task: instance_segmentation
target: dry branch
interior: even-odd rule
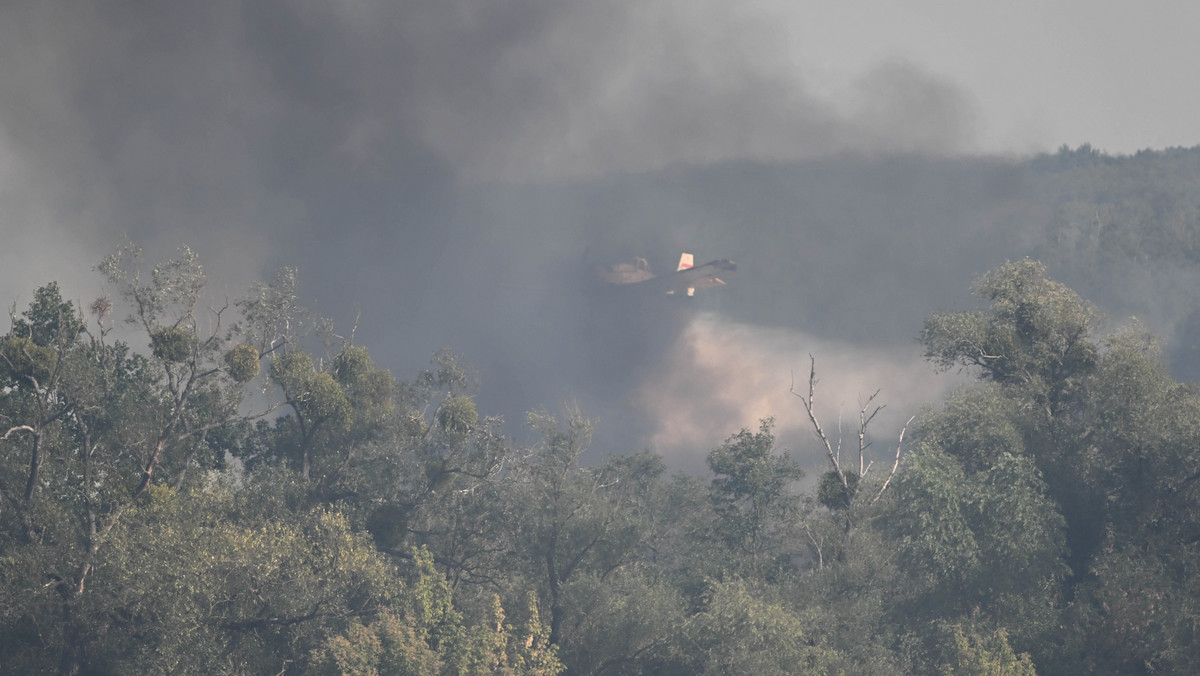
[[[816,416],[814,407],[816,378],[815,371],[815,358],[810,354],[810,370],[807,395],[795,389],[795,380],[793,371],[789,392],[800,399],[816,435],[821,440],[829,461],[837,476],[848,501],[851,495],[851,489],[845,472],[840,463],[840,436],[836,452]],[[867,440],[867,432],[870,424],[885,406],[883,405],[871,406],[881,391],[878,389],[867,397],[860,408],[859,415],[860,424],[858,432],[858,480],[863,481],[875,462],[866,458],[866,451],[871,444]],[[905,424],[900,431],[893,465],[872,502],[878,501],[898,470],[904,436],[908,426],[916,416],[912,416]]]
[[[910,417],[900,431],[896,449],[894,464],[887,478],[883,483],[878,493],[872,502],[878,501],[882,496],[898,469],[901,455],[901,449],[903,441],[908,425],[915,419],[915,415]]]
[[[845,492],[849,494],[849,488],[847,480],[838,460],[838,455],[834,451],[815,414],[813,403],[815,395],[815,385],[817,381],[815,375],[815,359],[810,353],[810,372],[808,392],[807,397],[796,391],[794,387],[794,371],[789,392],[801,400],[815,432],[822,442],[827,453],[828,458],[837,474]]]

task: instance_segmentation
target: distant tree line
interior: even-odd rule
[[[611,457],[596,466],[580,464],[593,424],[577,411],[528,415],[538,443],[517,445],[473,404],[474,373],[447,351],[409,382],[375,365],[368,351],[298,304],[295,271],[285,270],[233,302],[207,307],[203,269],[189,251],[142,274],[138,249],[127,245],[99,266],[119,296],[80,307],[64,300],[56,284],[40,287],[0,341],[0,670],[6,673],[389,674],[1135,674],[1200,672],[1200,584],[1200,388],[1169,377],[1153,337],[1134,328],[1099,337],[1090,305],[1030,260],[999,266],[976,282],[980,309],[931,315],[920,336],[928,358],[940,368],[968,369],[979,381],[919,416],[903,445],[872,456],[868,448],[871,409],[863,407],[858,447],[829,442],[815,414],[810,419],[829,455],[812,495],[796,489],[803,470],[775,445],[771,421],[735,433],[708,455],[709,476],[667,475],[663,461],[649,451]],[[812,414],[815,367],[797,408]]]

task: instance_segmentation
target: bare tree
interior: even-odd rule
[[[836,448],[825,432],[815,412],[814,403],[817,380],[815,370],[815,358],[810,354],[810,371],[807,394],[796,390],[793,376],[789,392],[799,398],[807,414],[816,435],[821,441],[831,467],[840,485],[846,506],[850,506],[860,483],[865,481],[875,461],[868,458],[867,450],[871,444],[868,438],[868,427],[884,406],[874,404],[881,390],[877,390],[869,396],[859,409],[859,424],[857,432],[857,470],[843,464],[841,456],[841,438],[837,440]],[[876,502],[881,498],[898,470],[904,436],[908,426],[916,416],[908,419],[900,431],[892,466],[871,501]]]

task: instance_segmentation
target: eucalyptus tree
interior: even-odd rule
[[[146,355],[135,352],[127,342],[111,340],[113,303],[103,296],[90,305],[91,321],[85,321],[82,310],[62,301],[55,285],[40,288],[30,309],[17,319],[3,342],[6,387],[3,398],[5,429],[0,449],[3,466],[0,488],[12,509],[4,514],[11,593],[46,624],[39,640],[49,642],[60,655],[60,670],[73,673],[83,664],[85,647],[103,626],[89,609],[88,592],[121,525],[154,485],[183,486],[191,468],[218,466],[224,455],[208,435],[238,420],[244,384],[257,373],[257,352],[239,341],[239,328],[230,321],[229,303],[204,309],[204,272],[193,254],[185,248],[177,259],[158,265],[145,277],[140,270],[140,251],[130,245],[103,260],[99,267],[132,310],[126,322],[146,341]],[[7,622],[33,621],[24,615],[5,613]]]
[[[588,613],[587,607],[579,608],[571,603],[604,603],[605,588],[638,564],[640,554],[652,532],[649,526],[652,488],[665,468],[658,457],[646,453],[614,457],[594,467],[581,466],[580,458],[590,441],[593,422],[573,410],[562,424],[548,413],[532,413],[527,420],[542,440],[518,459],[508,489],[508,506],[504,515],[512,545],[511,560],[527,572],[527,585],[537,590],[547,610],[551,643],[563,646],[570,664],[570,640],[587,641],[567,623],[568,616]],[[580,585],[591,587],[600,594],[576,594]]]

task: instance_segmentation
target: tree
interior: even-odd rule
[[[787,566],[788,553],[783,547],[784,539],[798,514],[799,498],[790,491],[793,483],[803,478],[804,473],[795,461],[785,454],[774,454],[773,420],[765,418],[756,434],[744,429],[727,439],[723,445],[710,453],[707,459],[708,466],[716,476],[711,482],[710,499],[717,515],[717,537],[736,558],[745,557],[747,567],[744,572],[756,578]]]
[[[1102,350],[1091,338],[1095,312],[1076,294],[1062,284],[1046,279],[1044,265],[1027,259],[1018,263],[1007,263],[983,275],[975,286],[975,294],[991,303],[987,310],[934,314],[927,322],[920,336],[928,358],[944,369],[957,364],[975,369],[981,378],[996,383],[1027,415],[1020,421],[1024,449],[1035,461],[1068,524],[1067,539],[1072,570],[1077,580],[1086,575],[1088,561],[1103,539],[1106,502],[1100,491],[1086,480],[1090,465],[1085,416],[1088,406],[1086,386],[1095,373]]]
[[[810,372],[807,395],[797,392],[793,383],[789,391],[800,399],[816,435],[822,444],[831,468],[820,480],[818,492],[819,503],[832,510],[850,510],[859,491],[859,484],[867,479],[870,470],[874,465],[874,460],[869,459],[866,452],[870,444],[868,435],[870,424],[884,407],[873,403],[881,390],[877,390],[868,397],[860,408],[857,435],[857,468],[854,467],[854,458],[848,458],[850,465],[844,465],[841,456],[841,439],[837,440],[836,450],[826,434],[816,415],[814,404],[817,379],[814,359],[810,354]],[[910,418],[900,431],[894,460],[891,469],[879,485],[877,491],[871,490],[870,503],[877,502],[887,489],[899,467],[903,440]],[[847,530],[853,523],[847,511]]]
[[[963,592],[949,597],[969,605],[975,598],[993,627],[1007,627],[1015,647],[1029,651],[1047,673],[1139,673],[1193,671],[1200,657],[1189,648],[1198,605],[1190,583],[1197,572],[1192,549],[1200,538],[1195,477],[1200,477],[1200,398],[1194,385],[1175,383],[1164,368],[1155,341],[1137,329],[1119,331],[1099,341],[1091,338],[1094,313],[1070,289],[1046,279],[1040,263],[1009,263],[982,277],[976,291],[992,304],[987,310],[933,316],[922,334],[928,356],[944,367],[960,364],[974,369],[991,385],[956,395],[941,414],[924,422],[917,440],[921,447],[903,478],[903,507],[891,524],[919,561],[927,565],[930,551],[954,553],[942,570],[962,577]],[[1071,574],[1056,594],[1055,569],[1066,563]]]
[[[42,622],[46,633],[56,637],[58,670],[74,674],[88,661],[86,651],[111,628],[88,592],[98,573],[123,536],[121,526],[155,486],[183,487],[197,468],[216,469],[224,459],[208,435],[247,420],[238,414],[248,364],[224,358],[239,345],[237,324],[226,325],[228,306],[200,310],[205,274],[189,249],[178,258],[155,267],[147,281],[139,272],[140,252],[130,244],[107,258],[98,266],[133,308],[128,320],[148,341],[149,354],[142,357],[121,341],[108,342],[112,304],[104,297],[91,304],[94,324],[88,326],[70,304],[62,302],[54,285],[38,291],[33,304],[3,340],[6,370],[13,383],[0,398],[1,415],[12,421],[1,444],[0,491],[13,509],[0,516],[0,526],[11,546],[9,590],[28,599],[26,606],[58,609],[33,621],[27,615],[4,613],[7,628],[18,632],[21,621]],[[14,489],[14,478],[23,473],[23,493]],[[18,470],[22,453],[28,453],[25,472]],[[230,362],[243,363],[235,376]]]
[[[1196,542],[1200,541],[1200,495],[1196,480],[1200,473],[1200,392],[1193,383],[1176,383],[1166,371],[1156,342],[1135,329],[1110,336],[1088,391],[1086,467],[1085,481],[1106,499],[1104,534],[1089,564],[1089,576],[1080,586],[1072,620],[1088,659],[1083,667],[1097,673],[1152,673],[1156,671],[1189,672],[1200,663],[1200,653],[1193,648],[1193,628],[1200,619],[1200,600],[1192,584],[1200,572],[1195,555]]]
[[[539,445],[526,454],[515,469],[509,500],[514,507],[509,526],[515,549],[513,553],[536,576],[531,580],[549,605],[550,643],[566,646],[569,588],[577,579],[591,574],[605,579],[627,564],[649,533],[644,524],[644,498],[665,467],[659,458],[646,454],[613,458],[598,467],[582,468],[580,458],[591,438],[592,421],[571,410],[563,425],[546,413],[531,413],[527,422],[543,437]]]
[[[981,377],[1009,387],[1020,388],[1051,418],[1066,413],[1081,380],[1096,367],[1097,351],[1095,344],[1089,340],[1095,313],[1077,294],[1064,285],[1046,278],[1044,264],[1027,259],[1017,263],[1007,263],[981,277],[973,288],[976,296],[990,303],[988,311],[970,311],[933,314],[926,322],[920,339],[926,350],[925,356],[942,369],[963,365],[977,369]]]
[[[942,618],[1008,628],[1026,650],[1037,648],[1057,623],[1061,584],[1065,574],[1064,524],[1035,465],[1028,459],[1004,453],[990,469],[968,474],[954,457],[931,444],[921,444],[910,456],[905,471],[897,479],[894,510],[883,521],[884,528],[897,540],[899,564],[908,575],[896,610],[897,618],[927,622]]]
[[[391,674],[466,675],[484,673],[512,676],[553,676],[564,670],[533,605],[526,622],[519,628],[510,624],[498,597],[493,596],[489,616],[476,626],[467,626],[452,605],[452,593],[445,579],[436,569],[428,550],[417,550],[413,558],[415,573],[411,590],[400,607],[368,619],[356,619],[347,624],[343,632],[331,636],[310,654],[311,672],[321,674]]]
[[[359,448],[357,457],[344,474],[343,482],[381,550],[403,560],[413,545],[429,548],[437,565],[444,571],[459,597],[477,602],[479,612],[485,612],[506,573],[506,555],[510,549],[505,522],[495,516],[503,512],[508,498],[506,491],[518,453],[500,433],[501,419],[480,416],[472,398],[475,385],[472,371],[455,354],[444,350],[433,356],[434,369],[421,372],[414,381],[395,384],[395,406],[377,439]],[[481,588],[468,592],[463,585]]]
[[[962,627],[956,626],[952,628],[952,643],[953,649],[946,664],[942,666],[941,672],[946,675],[961,676],[1036,676],[1037,672],[1029,655],[1024,653],[1016,654],[1007,641],[1007,633],[1002,629],[985,636],[974,634],[968,635]]]
[[[800,618],[779,604],[764,600],[755,595],[744,582],[732,581],[713,585],[707,596],[704,610],[689,619],[685,632],[685,673],[700,674],[828,674],[835,656],[814,644],[807,636],[807,628]]]
[[[284,516],[246,509],[245,502],[254,499],[267,485],[237,492],[235,486],[220,482],[203,489],[180,492],[156,485],[147,499],[123,521],[104,560],[104,575],[97,580],[91,602],[94,609],[114,618],[107,633],[92,636],[86,649],[89,664],[120,672],[210,673],[221,663],[231,672],[277,671],[350,618],[368,618],[401,606],[407,591],[390,565],[361,534],[354,533],[344,515],[320,509]]]
[[[280,387],[287,403],[294,411],[295,439],[285,447],[285,451],[296,459],[302,478],[307,480],[311,479],[314,450],[320,435],[327,430],[333,436],[348,429],[353,413],[350,402],[344,391],[330,373],[317,369],[310,355],[300,351],[291,351],[273,360],[270,371],[272,381]]]

